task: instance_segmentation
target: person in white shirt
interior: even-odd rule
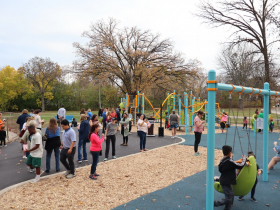
[[[146,135],[148,131],[148,121],[144,114],[142,114],[139,119],[137,123],[138,127],[137,125],[137,131],[138,135],[140,138],[140,152],[147,151],[149,150],[147,149],[146,148]]]
[[[62,121],[64,118],[65,120],[66,110],[64,107],[64,106],[63,104],[59,110],[58,109],[58,113],[57,116],[58,114],[58,119],[60,119]]]
[[[31,183],[35,183],[39,181],[40,179],[40,175],[41,171],[40,169],[41,165],[41,161],[43,154],[42,137],[39,132],[37,132],[35,127],[34,125],[30,125],[28,128],[29,133],[30,135],[30,139],[31,143],[30,150],[26,150],[26,152],[30,152],[30,153],[27,158],[26,164],[29,166],[31,171],[35,169],[33,168],[36,168],[36,175],[35,179],[31,181]]]

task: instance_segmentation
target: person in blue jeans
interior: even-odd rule
[[[78,163],[82,163],[82,160],[87,162],[88,160],[87,156],[86,145],[88,138],[88,137],[90,130],[90,126],[88,121],[87,120],[87,116],[83,114],[81,116],[81,122],[80,126],[78,126],[79,135],[78,152]],[[83,148],[83,155],[81,151]],[[83,160],[82,157],[83,156]]]
[[[53,150],[55,154],[56,169],[56,173],[60,171],[60,152],[59,147],[61,146],[60,133],[60,129],[58,126],[57,121],[55,118],[51,118],[48,126],[45,131],[48,135],[48,137],[45,146],[45,150],[47,151],[46,158],[46,173],[49,173],[51,166],[50,168],[50,163],[52,152]]]
[[[139,119],[137,123],[138,127],[137,125],[137,131],[138,135],[140,138],[140,152],[147,151],[149,150],[147,149],[146,148],[146,135],[148,131],[148,125],[147,123],[148,121],[144,114],[142,114]]]

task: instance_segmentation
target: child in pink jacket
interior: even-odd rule
[[[91,168],[91,173],[89,177],[90,179],[97,180],[96,176],[98,176],[100,175],[96,173],[96,168],[99,160],[99,156],[100,152],[102,149],[102,144],[104,140],[104,135],[103,133],[101,139],[98,134],[99,130],[99,125],[97,124],[93,124],[91,127],[91,131],[89,135],[89,138],[91,142],[90,150],[93,160]]]

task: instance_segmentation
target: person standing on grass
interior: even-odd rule
[[[35,183],[39,181],[40,181],[40,175],[41,171],[40,169],[41,165],[41,161],[43,154],[42,136],[41,136],[39,132],[36,131],[36,127],[34,125],[30,125],[28,128],[29,134],[30,134],[31,148],[32,149],[28,150],[25,151],[30,153],[27,158],[26,163],[30,168],[30,171],[33,171],[35,167],[36,169],[36,175],[35,179],[32,180],[31,183]]]
[[[102,106],[99,110],[98,115],[100,117],[102,117],[103,109],[103,108]]]
[[[123,114],[123,118],[120,122],[121,126],[121,133],[123,136],[123,144],[122,142],[121,146],[128,146],[128,142],[129,128],[129,120],[128,115],[125,111]]]
[[[201,140],[201,137],[203,130],[205,121],[201,121],[201,117],[205,114],[201,111],[199,111],[198,110],[197,115],[194,119],[194,129],[195,137],[194,150],[195,154],[193,155],[197,156],[201,156],[201,153],[198,152],[198,146]]]
[[[28,110],[26,109],[25,108],[22,112],[22,113],[18,118],[16,122],[18,125],[19,123],[19,129],[21,132],[24,122],[25,124],[25,120],[27,117],[31,117],[28,115]]]
[[[110,148],[110,140],[112,143],[112,158],[115,159],[116,159],[115,152],[116,137],[115,135],[118,129],[117,118],[113,117],[111,122],[107,124],[106,132],[105,133],[106,149],[105,153],[105,157],[104,161],[107,161],[108,159],[109,152]]]
[[[37,129],[41,130],[42,128],[42,124],[44,124],[44,120],[41,120],[41,116],[40,116],[42,112],[41,111],[40,109],[39,109],[35,111],[35,120],[37,125]]]
[[[78,151],[78,163],[82,163],[82,160],[86,162],[88,161],[87,155],[86,144],[88,139],[88,135],[90,131],[90,126],[88,121],[87,120],[87,116],[85,115],[81,115],[81,123],[78,127],[79,136]],[[82,156],[81,149],[83,149],[83,154]],[[83,160],[82,158],[83,155]]]
[[[138,127],[137,125],[137,131],[138,135],[140,138],[140,152],[147,151],[149,150],[147,149],[146,148],[146,137],[148,130],[148,125],[147,123],[148,121],[144,114],[142,114],[139,119],[137,123]]]
[[[62,137],[63,141],[61,146],[60,147],[61,151],[60,156],[60,160],[66,169],[67,170],[64,175],[69,179],[75,177],[75,172],[74,157],[76,150],[76,134],[74,130],[69,126],[69,121],[65,119],[61,123],[61,125],[64,131],[63,132]],[[68,158],[68,163],[67,161]]]
[[[104,135],[103,133],[101,139],[98,134],[99,132],[99,125],[97,124],[93,124],[91,127],[91,131],[89,134],[89,138],[91,142],[90,150],[92,157],[93,160],[91,168],[91,172],[89,178],[94,180],[98,180],[97,179],[96,177],[100,175],[96,173],[96,169],[99,159],[100,152],[102,149],[102,144],[104,140]]]
[[[46,128],[45,133],[49,134],[45,145],[45,150],[47,151],[46,158],[46,173],[49,173],[50,169],[50,162],[53,149],[54,150],[56,166],[56,172],[59,172],[60,170],[60,159],[59,161],[60,156],[60,152],[59,147],[61,146],[60,133],[60,126],[59,128],[55,118],[51,118],[49,122],[49,126]]]
[[[66,113],[66,108],[65,110],[64,105],[62,105],[60,109],[58,111],[57,116],[58,114],[58,119],[61,121],[65,119]]]
[[[176,134],[176,129],[178,128],[179,120],[180,122],[180,117],[179,115],[174,112],[176,111],[172,111],[172,114],[169,115],[169,119],[168,121],[170,126],[172,130],[172,137],[170,138],[174,138],[177,137]]]

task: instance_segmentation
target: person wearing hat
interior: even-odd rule
[[[120,145],[125,146],[127,146],[128,141],[129,129],[129,120],[127,112],[124,112],[123,114],[123,118],[120,122],[121,126],[121,133],[123,136],[123,143]]]
[[[118,129],[117,118],[113,117],[111,121],[107,125],[105,133],[105,137],[104,139],[106,142],[105,158],[104,161],[107,161],[108,159],[109,152],[110,148],[110,140],[112,143],[112,158],[115,159],[116,159],[115,152],[116,137],[115,135]]]

